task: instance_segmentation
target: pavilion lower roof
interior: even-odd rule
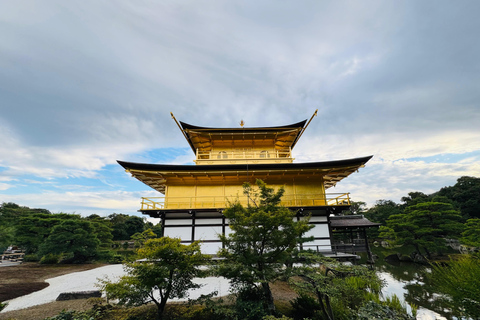
[[[261,179],[268,183],[280,183],[295,180],[301,180],[314,179],[317,177],[322,177],[326,189],[333,186],[337,183],[362,167],[372,156],[359,158],[322,162],[294,163],[252,164],[210,165],[174,165],[137,163],[116,161],[122,166],[134,177],[154,189],[165,194],[165,188],[167,184],[179,185],[209,184],[213,185],[225,183],[226,184],[235,184],[239,182]]]

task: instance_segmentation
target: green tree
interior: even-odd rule
[[[133,235],[132,235],[131,239],[132,241],[133,239],[135,248],[139,248],[143,246],[146,241],[150,239],[158,238],[157,234],[152,231],[152,229],[148,229],[140,233],[136,233]]]
[[[107,218],[101,217],[97,215],[90,215],[85,219],[90,222],[94,230],[95,235],[100,242],[99,247],[107,249],[111,249],[113,242],[113,229],[111,226],[111,222]]]
[[[466,222],[464,231],[462,234],[461,242],[467,245],[475,247],[480,247],[480,218],[475,218],[477,219],[470,219]]]
[[[157,319],[162,319],[163,312],[168,299],[177,298],[185,298],[188,294],[188,290],[201,287],[193,282],[193,278],[204,276],[204,272],[199,267],[208,263],[209,257],[201,253],[199,242],[195,242],[189,245],[182,245],[179,239],[164,237],[159,239],[149,239],[138,252],[139,258],[145,258],[145,261],[130,263],[125,266],[127,274],[117,282],[111,282],[107,280],[102,280],[100,286],[109,299],[118,299],[119,303],[125,305],[140,305],[152,302],[157,306]]]
[[[441,252],[445,247],[445,239],[447,236],[451,238],[458,238],[463,230],[462,218],[459,212],[455,210],[451,204],[438,202],[424,202],[406,208],[404,214],[400,214],[392,215],[387,221],[387,227],[395,231],[397,242],[402,245],[413,245],[418,253],[424,257],[431,259],[431,252]]]
[[[356,215],[363,214],[365,211],[366,207],[366,203],[361,201],[356,202],[352,201],[350,206],[349,210],[344,211],[343,214],[348,215]]]
[[[68,214],[34,213],[20,216],[16,225],[15,240],[17,245],[18,245],[25,249],[27,253],[37,253],[39,248],[49,236],[53,227],[61,223],[62,221],[74,219],[80,219],[80,216]]]
[[[364,212],[364,216],[368,219],[373,222],[382,223],[380,224],[385,225],[388,218],[393,215],[398,214],[402,214],[403,212],[402,206],[390,200],[378,200],[375,205]],[[380,229],[376,228],[368,228],[367,231],[367,235],[369,239],[375,239],[379,237]]]
[[[129,240],[132,235],[143,232],[145,229],[145,221],[140,217],[114,213],[108,216],[108,218],[112,225],[113,230],[112,232],[113,236],[113,240]]]
[[[296,213],[279,204],[284,193],[284,189],[280,188],[276,193],[273,188],[268,188],[263,181],[257,179],[258,192],[250,184],[244,184],[244,194],[249,197],[249,204],[246,208],[238,202],[232,203],[224,212],[225,217],[229,220],[229,225],[232,232],[227,236],[220,236],[224,248],[219,251],[218,255],[226,260],[218,268],[219,274],[231,280],[233,285],[238,289],[255,287],[259,283],[264,294],[265,306],[268,313],[272,314],[276,311],[269,283],[285,275],[285,264],[291,260],[292,253],[298,246],[303,235],[313,227],[308,224],[308,218],[298,222],[294,220]]]
[[[441,196],[445,196],[455,202],[455,206],[459,208],[464,219],[476,218],[480,218],[480,178],[467,176],[463,176],[458,179],[456,185],[442,188],[437,194]]]
[[[43,244],[40,245],[39,251],[41,255],[52,254],[72,254],[71,262],[83,262],[95,256],[100,242],[94,234],[94,228],[90,222],[78,219],[68,219],[53,227],[49,235]]]
[[[370,221],[385,224],[388,218],[392,215],[399,214],[403,213],[403,210],[400,205],[399,205],[393,201],[389,200],[378,200],[375,205],[364,213],[365,217],[369,219]]]
[[[447,296],[446,302],[448,306],[457,317],[469,317],[473,319],[480,319],[480,261],[478,257],[470,256],[466,255],[457,260],[451,260],[447,266],[439,265],[433,266],[431,277],[438,290]]]
[[[400,198],[403,203],[404,208],[424,202],[428,202],[431,201],[431,196],[425,194],[421,192],[410,192],[409,191],[408,196]]]
[[[13,244],[14,237],[15,233],[15,228],[7,225],[0,225],[0,252],[3,252],[9,245]]]

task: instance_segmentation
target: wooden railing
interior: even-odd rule
[[[197,197],[147,197],[142,198],[141,211],[154,210],[179,209],[203,209],[207,208],[218,209],[227,207],[231,203],[238,201],[243,205],[253,204],[252,200],[250,200],[245,196],[199,196]],[[344,193],[342,194],[303,194],[283,195],[281,204],[288,207],[329,206],[349,206],[350,202],[349,193]]]
[[[274,159],[291,158],[291,149],[286,149],[282,150],[266,150],[262,151],[257,150],[253,151],[196,151],[196,160],[210,160],[208,161],[217,160],[237,160],[250,159],[261,160]]]

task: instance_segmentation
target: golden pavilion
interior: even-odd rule
[[[261,179],[271,187],[284,187],[285,193],[281,203],[297,213],[297,220],[311,213],[310,224],[316,226],[305,236],[313,236],[313,241],[304,243],[303,247],[326,253],[336,252],[332,240],[332,222],[339,224],[333,217],[349,209],[351,199],[348,193],[327,193],[326,191],[351,174],[363,167],[372,156],[350,159],[320,162],[294,163],[292,151],[316,113],[310,119],[287,125],[270,127],[243,127],[233,128],[201,127],[178,121],[172,116],[195,155],[195,165],[183,165],[149,164],[118,161],[132,176],[159,192],[159,197],[142,198],[140,212],[149,216],[161,219],[163,236],[177,237],[186,243],[198,240],[202,240],[202,252],[212,254],[216,253],[222,245],[217,235],[229,233],[228,221],[221,213],[232,202],[237,200],[246,206],[248,200],[243,194],[242,186],[245,181],[255,185],[256,179]],[[365,219],[359,219],[360,223],[359,227],[369,227]]]

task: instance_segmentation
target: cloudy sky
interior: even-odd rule
[[[352,199],[373,205],[378,198],[398,201],[410,191],[433,192],[444,186],[453,185],[461,175],[480,176],[480,25],[478,1],[192,1],[12,1],[2,0],[0,14],[0,202],[8,202],[60,212],[107,215],[113,212],[135,214],[142,196],[154,196],[158,194],[125,173],[115,160],[155,163],[191,164],[194,155],[170,116],[170,110],[183,122],[206,126],[237,127],[242,118],[249,127],[283,125],[309,118],[317,108],[318,113],[294,150],[295,162],[324,161],[375,155],[367,166],[337,185],[331,192],[351,192]]]

